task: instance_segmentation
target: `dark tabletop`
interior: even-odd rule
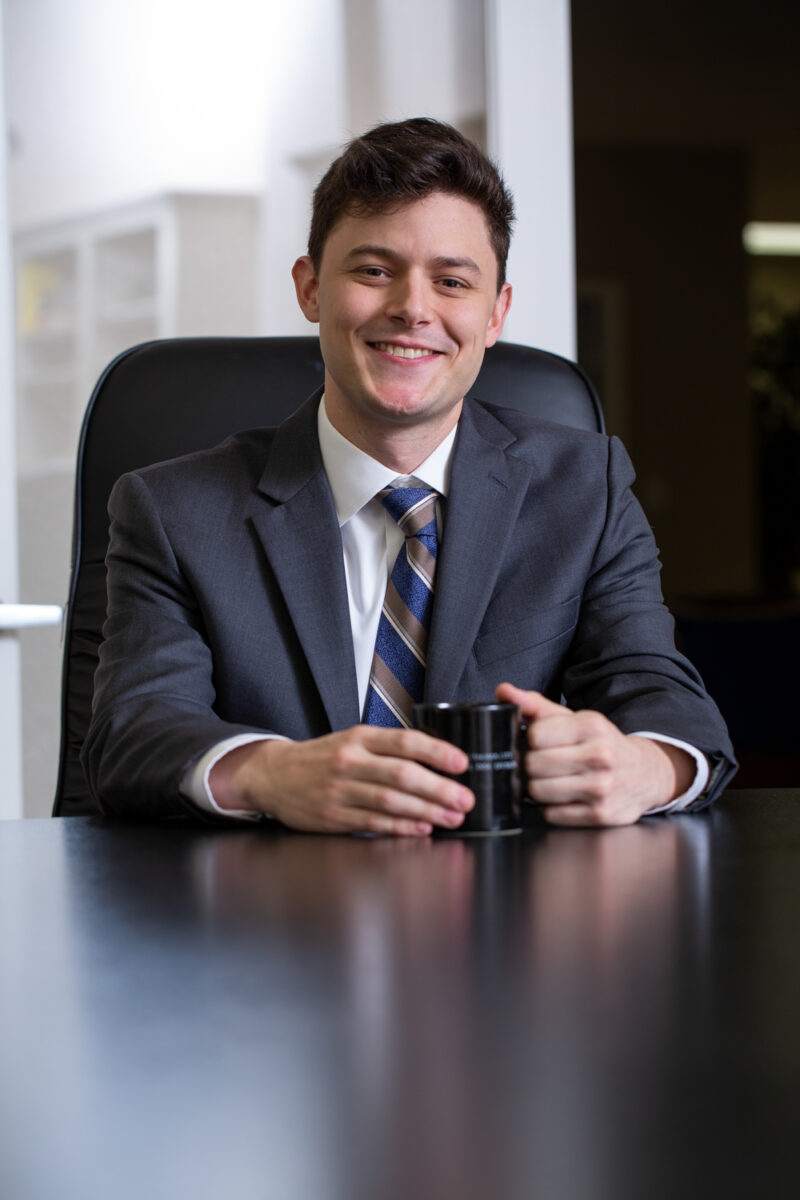
[[[648,1200],[652,1197],[796,1197],[800,1185],[800,791],[731,791],[706,815],[646,820],[633,828],[599,831],[529,829],[522,837],[409,841],[276,834],[264,828],[133,825],[82,818],[0,823],[0,1195],[11,1200],[167,1198],[289,1200],[518,1200]]]

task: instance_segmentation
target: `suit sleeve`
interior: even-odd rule
[[[211,652],[197,601],[182,574],[145,479],[135,474],[120,478],[109,499],[110,533],[107,566],[108,610],[95,680],[92,720],[81,756],[89,784],[104,813],[144,816],[198,816],[198,810],[178,789],[186,767],[213,744],[239,734],[265,732],[254,727],[224,721],[214,712],[215,693]]]
[[[708,756],[711,768],[709,784],[691,808],[703,808],[713,800],[734,772],[736,766],[725,723],[693,665],[675,648],[673,619],[663,602],[660,585],[660,564],[652,532],[631,487],[635,476],[629,458],[618,438],[609,441],[606,520],[582,599],[579,623],[565,666],[562,682],[564,697],[570,707],[600,710],[626,734],[648,729],[692,744]]]

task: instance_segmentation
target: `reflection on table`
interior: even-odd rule
[[[0,830],[1,914],[0,1184],[5,1195],[312,1197],[588,1197],[696,1195],[789,1195],[793,1180],[800,1036],[797,1031],[800,793],[729,793],[715,812],[602,831],[530,829],[523,837],[408,841],[271,834],[268,830],[117,825],[80,819],[5,824]]]

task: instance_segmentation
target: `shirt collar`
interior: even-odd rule
[[[335,429],[327,417],[323,396],[318,409],[318,433],[322,460],[332,492],[340,528],[383,488],[397,481],[403,484],[411,482],[434,489],[443,497],[447,494],[451,459],[457,426],[451,431],[411,476],[399,476],[389,468],[360,450]]]

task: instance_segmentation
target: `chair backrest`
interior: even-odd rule
[[[108,539],[107,498],[116,479],[127,471],[217,444],[236,431],[279,423],[323,382],[323,366],[317,337],[251,338],[175,338],[148,342],[122,352],[103,372],[89,401],[78,448],[71,577],[66,621],[62,685],[61,746],[54,815],[77,815],[97,812],[78,758],[89,723],[94,675],[106,607],[105,557]],[[488,351],[471,395],[574,427],[602,431],[604,422],[598,399],[588,378],[574,363],[544,351],[501,342]]]

